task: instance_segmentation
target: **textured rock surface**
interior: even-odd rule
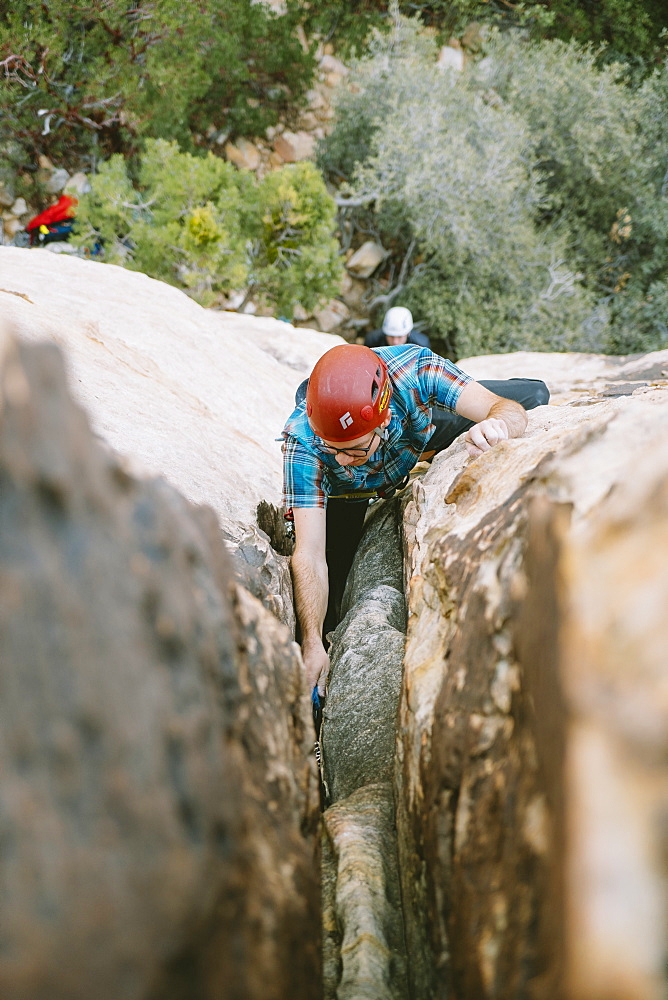
[[[230,544],[229,549],[233,557],[235,567],[242,585],[252,594],[280,621],[287,627],[291,636],[295,635],[295,616],[292,585],[288,557],[279,555],[274,549],[266,533],[253,526],[246,533],[237,544]]]
[[[419,997],[572,998],[660,1000],[666,932],[665,861],[667,846],[665,651],[668,645],[665,615],[666,573],[661,558],[668,456],[665,443],[668,352],[639,359],[589,359],[569,373],[560,358],[535,359],[479,359],[462,365],[477,376],[545,375],[564,403],[532,411],[526,438],[507,442],[468,464],[462,443],[437,459],[422,481],[415,483],[405,522],[409,615],[396,782],[401,873],[412,990]],[[607,391],[623,384],[630,395]]]
[[[275,320],[205,310],[177,289],[136,272],[35,249],[0,247],[0,313],[25,339],[54,341],[65,350],[72,389],[91,415],[94,429],[114,449],[131,459],[136,472],[163,475],[189,499],[212,506],[228,535],[237,541],[255,520],[255,508],[262,498],[280,504],[281,472],[280,432],[293,404],[295,390],[323,352],[342,340]]]
[[[546,380],[552,395],[552,402],[576,401],[581,405],[587,405],[589,400],[596,401],[600,396],[609,397],[628,394],[643,385],[668,381],[668,351],[660,351],[642,355],[616,356],[564,353],[517,352],[510,354],[461,359],[458,364],[476,379],[503,379],[518,376]]]
[[[398,528],[402,500],[398,498],[376,507],[370,515],[344,595],[343,618],[334,635],[328,691],[321,736],[325,778],[332,805],[325,811],[324,871],[325,997],[340,1000],[404,1000],[407,984],[392,794],[397,707],[401,682],[405,621],[400,538]]]
[[[338,801],[366,784],[390,780],[393,772],[396,713],[400,688],[406,623],[405,602],[401,591],[402,579],[401,546],[397,528],[398,501],[378,506],[370,515],[347,586],[342,607],[343,618],[336,631],[332,647],[331,666],[322,731],[322,743],[325,777],[332,802]]]
[[[565,871],[567,994],[576,1000],[602,1000],[606,998],[660,998],[666,995],[665,949],[668,938],[668,890],[666,884],[668,853],[668,589],[668,442],[663,434],[661,442],[629,457],[630,475],[617,483],[595,514],[565,538],[561,519],[554,531],[562,530],[558,569],[566,585],[557,653],[569,720],[566,731],[565,775],[567,838]]]
[[[28,346],[3,338],[0,350],[0,838],[0,995],[15,1000],[207,1000],[320,996],[315,839],[317,788],[312,760],[308,698],[302,689],[300,662],[288,631],[234,582],[214,513],[206,508],[193,508],[162,479],[139,483],[93,438],[85,414],[68,398],[62,362],[54,345]]]
[[[369,278],[386,257],[386,252],[382,246],[376,242],[370,240],[363,243],[361,247],[352,254],[346,265],[348,270],[354,275],[360,278]]]
[[[325,927],[328,938],[326,949],[333,967],[326,979],[325,1000],[403,1000],[407,996],[406,968],[401,901],[397,868],[392,787],[390,783],[371,783],[359,788],[348,797],[329,808],[324,815],[325,832],[323,853],[324,867],[334,875],[325,882],[324,907]]]

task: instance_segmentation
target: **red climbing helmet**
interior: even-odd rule
[[[306,395],[306,410],[310,425],[317,435],[326,440],[337,443],[349,441],[360,438],[378,427],[386,416],[392,393],[391,385],[385,363],[373,350],[361,345],[339,345],[327,351],[316,364],[309,379]]]

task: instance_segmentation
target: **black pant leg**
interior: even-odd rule
[[[546,384],[540,380],[516,378],[508,380],[480,380],[480,383],[498,396],[518,402],[527,410],[549,403],[550,394]],[[434,408],[432,418],[435,425],[435,429],[424,450],[439,452],[445,449],[460,435],[476,423],[451,412]]]
[[[341,604],[346,582],[363,530],[365,517],[368,506],[368,500],[353,501],[337,499],[329,497],[327,505],[326,520],[326,554],[329,584],[329,596],[327,612],[323,629],[323,637],[335,628],[339,620]]]

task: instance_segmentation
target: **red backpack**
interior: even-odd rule
[[[68,239],[72,230],[74,218],[74,206],[78,203],[76,199],[63,194],[56,203],[29,221],[25,227],[30,236],[30,246],[40,246],[55,241]]]

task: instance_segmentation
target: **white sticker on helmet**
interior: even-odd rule
[[[345,429],[350,426],[353,422],[353,417],[352,419],[351,415],[349,411],[342,415],[339,419],[343,429]]]

